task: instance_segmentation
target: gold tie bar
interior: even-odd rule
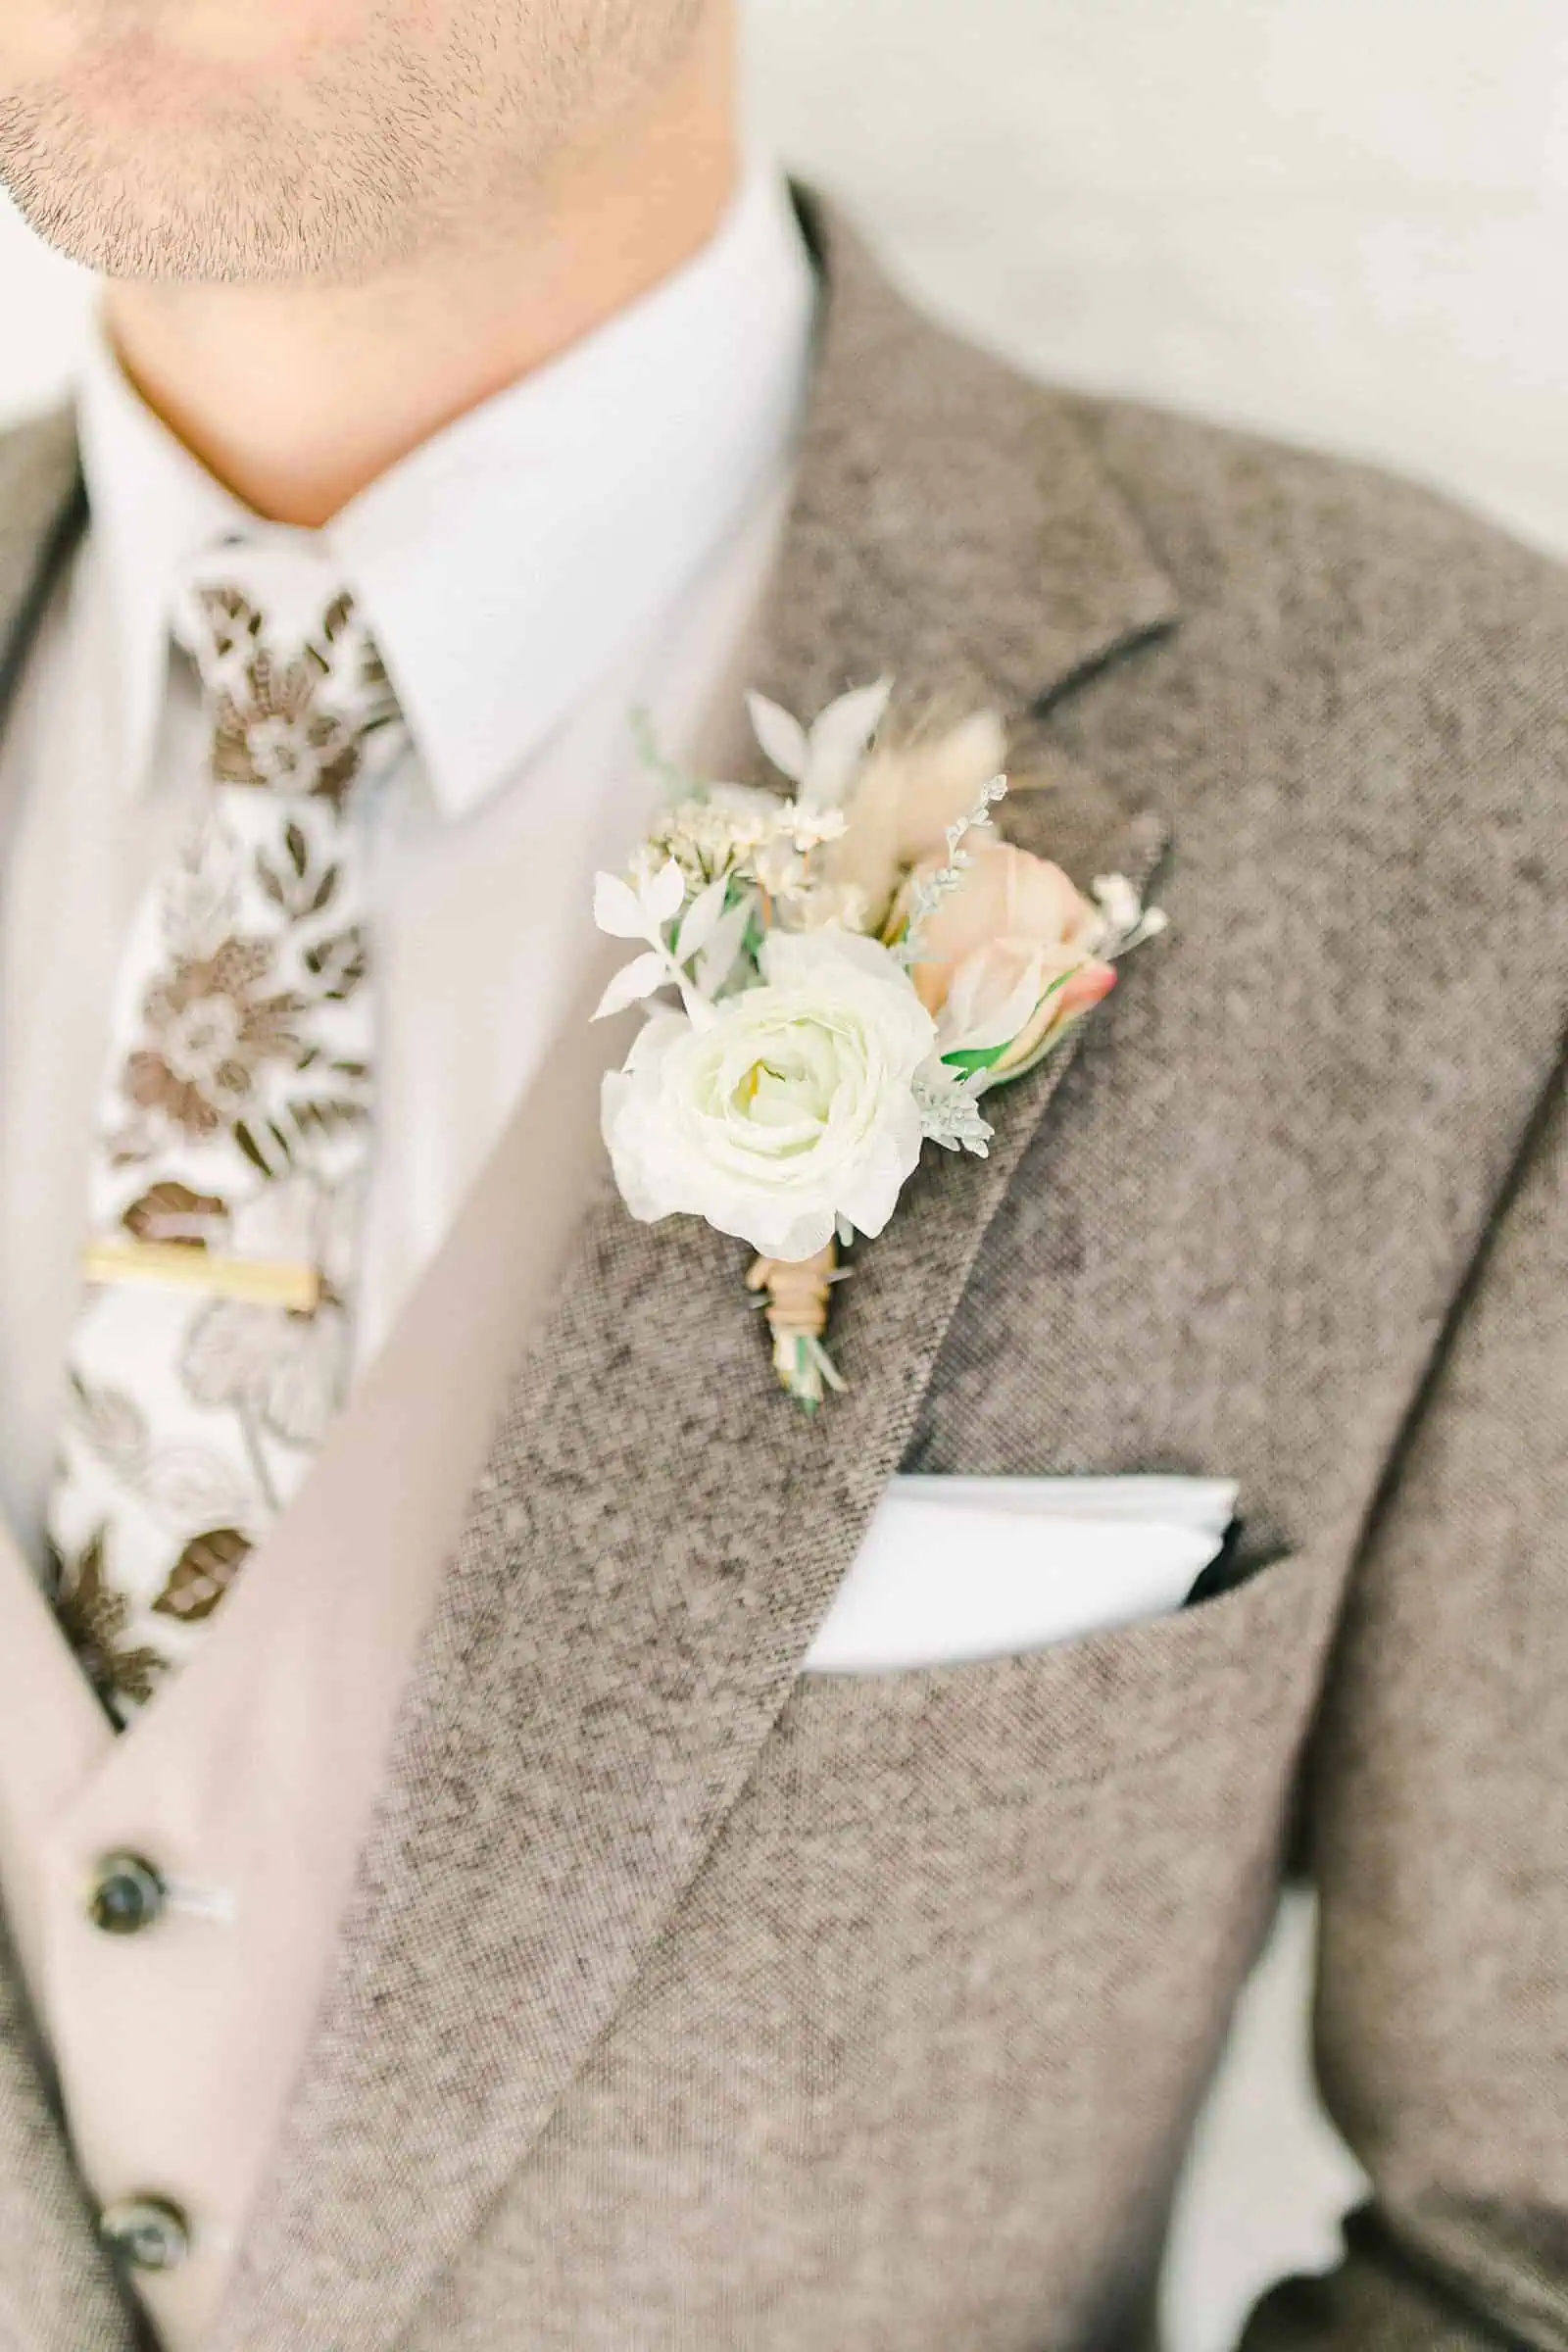
[[[319,1268],[303,1261],[250,1259],[222,1256],[187,1244],[99,1240],[88,1243],[83,1254],[85,1279],[94,1284],[142,1284],[181,1290],[306,1313],[314,1312],[319,1303],[322,1286]]]

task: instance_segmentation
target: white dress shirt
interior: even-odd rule
[[[362,1371],[384,1340],[571,1004],[593,947],[591,873],[621,864],[640,830],[652,790],[634,754],[630,715],[639,706],[674,724],[726,672],[776,553],[808,368],[815,282],[781,176],[756,166],[710,245],[659,287],[553,363],[471,411],[386,472],[314,535],[373,631],[410,723],[412,751],[377,799],[372,894],[379,986],[378,1142],[363,1262],[356,1358]],[[56,1440],[67,1339],[78,1294],[88,1150],[116,963],[138,896],[186,813],[205,746],[193,674],[167,635],[171,589],[192,554],[254,516],[202,467],[142,403],[100,335],[87,357],[78,409],[91,522],[46,612],[0,747],[0,820],[10,831],[0,901],[0,1508],[35,1556]]]

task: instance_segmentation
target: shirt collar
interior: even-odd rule
[[[659,286],[562,355],[446,426],[358,495],[311,542],[356,595],[397,690],[437,804],[450,815],[467,811],[527,758],[670,604],[787,470],[806,397],[816,285],[782,174],[755,164],[710,244]],[[258,528],[258,518],[200,465],[130,386],[99,326],[90,343],[78,391],[82,455],[94,536],[102,551],[129,784],[139,787],[148,771],[165,689],[171,599],[186,565],[226,532]]]

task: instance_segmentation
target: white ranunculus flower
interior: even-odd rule
[[[622,1069],[605,1079],[602,1124],[619,1188],[633,1214],[647,1223],[676,1212],[694,1214],[781,1260],[806,1259],[827,1245],[841,1216],[866,1237],[880,1233],[919,1156],[923,1132],[912,1080],[935,1043],[935,1024],[903,968],[879,943],[835,929],[770,934],[761,953],[762,984],[718,1003],[710,1020],[697,1025],[683,1014],[658,1011],[647,1022]]]

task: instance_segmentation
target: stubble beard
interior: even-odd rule
[[[554,167],[594,122],[627,110],[683,55],[705,11],[702,0],[549,0],[530,17],[531,37],[513,54],[497,42],[496,6],[515,24],[518,0],[495,0],[440,44],[416,44],[382,21],[373,43],[295,75],[281,90],[180,111],[155,102],[137,119],[136,59],[128,55],[113,106],[50,83],[0,96],[0,181],[31,228],[66,256],[107,276],[218,283],[363,282],[446,243],[468,241],[540,204]]]

